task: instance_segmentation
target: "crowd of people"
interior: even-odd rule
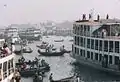
[[[6,41],[0,49],[1,57],[4,57],[10,55],[13,51],[14,53],[15,48],[13,43],[12,42],[10,47],[11,47],[10,49],[8,45]]]
[[[48,65],[44,59],[41,59],[41,62],[40,59],[38,59],[36,56],[35,59],[32,61],[30,60],[26,63],[25,58],[23,56],[18,60],[18,63],[21,63],[22,65],[19,67],[24,70],[27,68],[27,63],[29,63],[29,68],[38,68],[39,67],[47,66]],[[39,61],[40,61],[40,62]]]

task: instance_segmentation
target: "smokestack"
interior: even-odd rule
[[[97,20],[99,21],[100,20],[100,16],[98,14],[97,16]]]
[[[107,13],[106,19],[109,19],[109,15]]]
[[[90,13],[89,15],[89,19],[93,18],[92,17]]]
[[[83,20],[86,20],[86,14],[83,14]]]

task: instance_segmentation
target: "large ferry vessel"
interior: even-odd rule
[[[89,18],[87,20],[85,14],[83,14],[82,20],[75,21],[73,25],[73,30],[74,42],[72,46],[73,54],[72,56],[80,63],[86,65],[96,68],[100,70],[105,71],[112,74],[116,74],[120,75],[120,21],[116,19],[109,19],[109,15],[106,16],[106,19],[100,19],[100,17],[98,14],[97,19],[98,20],[93,20],[92,14],[89,14]]]
[[[25,31],[24,29],[21,31],[19,31],[19,35],[21,39],[34,40],[41,40],[42,36],[41,38],[41,33],[40,29],[32,27],[33,28],[27,28]]]
[[[14,53],[8,54],[5,56],[4,57],[2,53],[0,53],[0,82],[14,82],[12,78],[13,78],[14,74],[14,70],[15,66],[14,61],[14,55],[15,57]],[[5,41],[4,39],[0,39],[0,47],[2,47]]]

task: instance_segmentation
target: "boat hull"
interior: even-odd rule
[[[71,55],[71,56],[77,60],[75,61],[79,63],[79,64],[88,66],[96,69],[104,72],[108,74],[115,75],[120,75],[120,71],[116,69],[115,71],[115,69],[107,68],[103,67],[102,64],[98,63],[100,64],[92,62],[84,58],[80,58],[80,57],[73,55],[75,56]]]
[[[23,51],[23,53],[32,53],[34,51],[31,50],[29,51]]]
[[[15,50],[14,53],[17,55],[21,54],[23,52],[21,50],[17,50],[19,51]]]
[[[65,52],[51,52],[53,53],[45,52],[41,52],[39,49],[38,52],[40,55],[47,56],[60,56],[64,55]]]
[[[54,42],[63,42],[65,40],[54,40]]]
[[[44,72],[48,72],[50,69],[50,67],[48,66],[44,67],[36,68],[25,69],[27,70],[21,70],[20,73],[22,77],[30,77],[34,76],[37,71],[37,73]]]

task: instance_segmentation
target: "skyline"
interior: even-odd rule
[[[57,22],[65,21],[66,20],[71,21],[80,19],[82,16],[82,14],[87,14],[87,19],[89,14],[91,9],[94,9],[94,18],[96,18],[98,13],[101,17],[101,18],[105,18],[108,13],[111,19],[112,18],[116,18],[120,19],[120,10],[119,12],[120,6],[120,0],[43,0],[45,1],[41,0],[3,0],[5,1],[0,1],[0,8],[1,12],[0,19],[0,25],[18,24],[31,23],[35,23],[44,21],[49,20],[51,20]]]

